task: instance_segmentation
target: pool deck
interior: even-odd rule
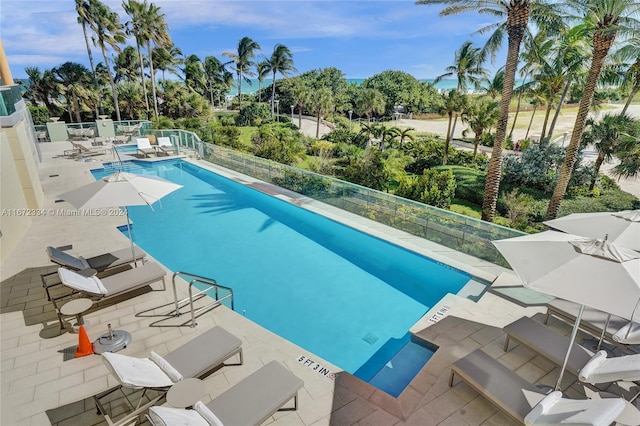
[[[479,347],[531,382],[550,385],[555,383],[559,369],[520,345],[507,352],[501,350],[505,339],[502,327],[520,317],[538,315],[544,311],[536,295],[515,288],[508,298],[487,291],[477,303],[462,297],[448,295],[412,328],[412,332],[441,347],[398,399],[393,398],[256,324],[230,309],[219,307],[199,318],[197,327],[148,327],[155,318],[140,318],[137,313],[174,301],[171,290],[147,292],[86,314],[89,338],[94,340],[106,331],[108,324],[133,334],[133,343],[118,353],[144,357],[152,350],[163,355],[215,325],[220,325],[243,340],[244,362],[243,366],[225,366],[205,378],[206,394],[201,398],[205,403],[271,360],[278,360],[304,381],[297,411],[276,412],[265,425],[462,425],[511,425],[511,421],[470,387],[458,381],[448,388],[449,366],[454,361]],[[45,247],[73,244],[72,254],[91,255],[128,246],[129,242],[115,227],[124,224],[124,216],[76,216],[71,205],[55,202],[58,195],[92,181],[91,169],[100,167],[100,161],[114,161],[110,154],[95,158],[98,162],[76,161],[58,156],[69,145],[65,143],[41,143],[43,159],[39,171],[45,195],[44,215],[36,217],[23,239],[1,266],[1,322],[0,425],[83,425],[106,424],[95,412],[92,396],[117,385],[98,355],[64,361],[64,350],[77,344],[77,335],[66,330],[59,336],[56,318],[42,288],[40,274],[56,270],[45,254]],[[266,183],[198,160],[188,160],[240,182],[470,273],[497,286],[511,289],[519,281],[510,271]],[[301,354],[338,373],[334,382],[297,361]],[[582,388],[574,383],[565,393],[574,398],[582,395]],[[568,334],[569,326],[557,320],[550,326],[562,333]],[[439,309],[446,313],[435,322],[429,321]],[[532,306],[510,302],[514,299],[527,300]],[[187,286],[179,286],[180,294],[185,294]],[[119,410],[119,401],[113,401],[114,410]],[[169,287],[172,271],[167,271]]]

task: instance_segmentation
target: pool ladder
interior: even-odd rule
[[[229,298],[231,310],[234,310],[233,291],[230,287],[223,286],[217,283],[215,279],[201,276],[187,272],[180,271],[173,273],[172,282],[174,301],[170,303],[138,313],[135,317],[153,317],[158,316],[165,317],[150,324],[149,327],[180,327],[184,326],[197,327],[196,317],[197,318],[220,305]],[[177,277],[188,283],[188,297],[178,300],[177,285]],[[186,313],[182,311],[187,307],[190,314],[190,320],[179,324],[166,324],[170,319],[180,317]],[[157,309],[173,305],[174,309],[165,314],[146,314]],[[201,306],[195,307],[195,303],[206,297],[210,296],[213,300]],[[201,285],[205,287],[201,290],[199,290],[195,285]],[[227,293],[220,297],[220,290]]]

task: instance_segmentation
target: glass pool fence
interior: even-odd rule
[[[174,144],[196,153],[207,161],[299,193],[314,199],[426,239],[461,252],[508,268],[507,263],[490,241],[524,235],[522,232],[382,192],[333,178],[200,141],[194,133],[182,130],[160,130],[150,129],[144,133],[160,136],[169,136]]]

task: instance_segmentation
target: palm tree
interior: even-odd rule
[[[461,117],[463,122],[468,123],[474,134],[474,148],[473,157],[475,158],[477,155],[478,146],[485,130],[493,126],[497,121],[499,113],[499,102],[486,97],[473,99],[462,113]]]
[[[440,113],[448,115],[448,124],[443,157],[443,165],[446,165],[448,161],[448,151],[453,135],[452,136],[453,130],[452,126],[454,113],[456,116],[466,108],[467,100],[467,95],[461,93],[456,90],[450,90],[442,94],[442,105],[439,109]]]
[[[548,137],[552,135],[563,104],[571,86],[577,76],[582,74],[586,70],[584,66],[585,61],[589,56],[587,33],[583,25],[578,25],[562,32],[561,38],[559,36],[560,43],[558,47],[558,61],[561,61],[565,71],[565,84],[553,118],[548,131]]]
[[[152,94],[154,109],[154,116],[158,118],[158,111],[154,65],[153,60],[153,52],[152,45],[166,47],[173,45],[168,31],[168,26],[164,18],[164,14],[160,13],[160,8],[152,4],[147,5],[145,0],[144,4],[146,9],[143,15],[143,37],[146,41],[148,54],[152,87]]]
[[[148,97],[146,89],[145,78],[145,66],[143,58],[141,46],[145,43],[144,14],[146,10],[145,5],[135,0],[129,0],[126,2],[122,1],[124,10],[132,19],[125,24],[127,33],[133,35],[136,40],[136,47],[138,56],[140,71],[141,83],[147,112],[149,109]]]
[[[213,109],[214,105],[214,88],[216,92],[227,92],[231,82],[232,82],[233,78],[230,72],[226,70],[225,66],[214,56],[206,56],[204,64],[204,69],[206,81],[209,90],[211,106]]]
[[[264,80],[270,73],[268,61],[264,60],[256,64],[257,77],[258,83],[257,100],[261,102],[261,87]],[[271,114],[273,115],[273,111]]]
[[[291,95],[293,104],[298,107],[298,117],[299,121],[298,128],[301,129],[301,125],[302,111],[304,107],[308,104],[310,97],[310,90],[311,90],[307,81],[301,77],[292,79]]]
[[[640,29],[640,22],[636,18],[640,12],[640,3],[635,0],[588,0],[580,4],[585,16],[585,23],[592,34],[592,41],[593,51],[591,64],[584,88],[572,134],[558,179],[546,213],[546,219],[550,220],[556,217],[573,171],[586,121],[593,99],[595,91],[605,60],[618,32],[637,34]]]
[[[485,78],[481,84],[482,88],[489,97],[494,100],[499,97],[502,92],[504,85],[504,68],[498,69],[492,78]]]
[[[93,13],[90,9],[95,5],[89,0],[75,0],[76,6],[76,10],[78,14],[78,23],[82,25],[83,33],[87,50],[90,66],[94,79],[94,83],[97,88],[98,84],[96,77],[96,70],[92,53],[89,41],[89,38],[87,28],[91,26],[91,21],[93,17]],[[98,103],[101,109],[101,96]]]
[[[379,114],[383,113],[386,107],[384,95],[376,89],[364,88],[360,88],[356,100],[355,110],[360,115],[365,115],[367,118],[367,122],[370,122],[371,117],[374,113]]]
[[[92,0],[94,7],[90,9],[94,12],[91,22],[91,26],[97,37],[93,42],[101,47],[103,55],[106,69],[111,87],[117,121],[121,120],[116,87],[106,49],[107,44],[118,53],[120,52],[119,43],[123,43],[125,39],[124,27],[120,22],[118,14],[112,11],[109,7],[97,0]]]
[[[473,10],[483,13],[488,13],[498,17],[506,17],[506,21],[495,25],[491,25],[480,30],[484,32],[494,29],[494,33],[490,37],[486,46],[489,51],[496,51],[506,33],[508,40],[508,48],[505,69],[504,87],[502,93],[500,104],[500,113],[497,125],[494,145],[487,174],[482,210],[482,220],[493,221],[495,213],[502,169],[502,148],[505,138],[509,115],[509,108],[513,93],[518,57],[521,43],[526,31],[530,14],[535,18],[545,18],[548,23],[561,20],[559,14],[554,15],[545,10],[543,0],[511,0],[507,2],[500,0],[418,0],[416,4],[443,4],[447,5],[439,15],[450,15]]]
[[[319,138],[320,121],[322,117],[333,110],[334,106],[334,101],[332,92],[330,88],[326,87],[322,87],[315,92],[314,96],[310,97],[309,102],[309,108],[316,116],[317,123],[316,128],[316,139]]]
[[[278,72],[286,78],[290,72],[297,72],[297,69],[294,67],[293,62],[292,54],[289,48],[282,44],[275,44],[271,57],[266,62],[264,72],[272,72],[272,83],[271,106],[271,114],[273,117],[274,111],[275,92],[276,84],[276,76]]]
[[[485,59],[481,48],[473,47],[472,41],[465,41],[459,49],[454,53],[454,63],[445,68],[445,73],[439,76],[434,79],[434,85],[446,77],[455,76],[457,83],[457,90],[460,92],[466,92],[469,88],[470,83],[475,88],[479,87],[483,79],[487,77],[487,72],[482,66]]]
[[[410,133],[416,129],[410,127],[406,128],[405,128],[399,129],[398,133],[398,137],[399,147],[402,149],[404,145],[404,140],[407,139],[411,140],[411,141],[415,140],[415,136]]]
[[[138,78],[140,70],[138,67],[135,47],[127,46],[114,59],[114,65],[115,81],[117,83],[123,80],[130,82],[135,82]]]
[[[246,76],[255,76],[251,70],[251,68],[256,64],[251,60],[254,58],[256,50],[260,50],[260,45],[249,37],[243,37],[238,44],[236,52],[224,52],[223,56],[228,57],[232,60],[229,62],[234,64],[237,77],[238,85],[239,108],[241,109],[242,103],[242,80],[249,82],[251,80]]]
[[[446,73],[439,76],[434,79],[434,84],[440,81],[445,77],[450,76],[455,76],[457,83],[456,90],[460,93],[466,93],[471,83],[474,88],[478,88],[481,84],[483,80],[487,78],[488,73],[482,66],[485,59],[485,55],[482,49],[473,47],[472,41],[467,41],[455,52],[454,59],[454,64],[445,68]],[[447,144],[450,144],[457,124],[458,114],[455,110],[453,118],[453,125],[449,127],[447,135]]]
[[[168,71],[178,77],[179,77],[178,66],[184,62],[182,58],[183,54],[179,48],[172,44],[164,46],[155,46],[152,51],[153,65],[154,69],[162,71],[162,80],[166,80],[166,71]]]
[[[182,71],[184,75],[184,81],[187,87],[202,95],[206,92],[207,82],[203,63],[197,55],[193,54],[186,57],[184,63],[184,67]]]
[[[615,153],[618,148],[618,144],[628,130],[634,127],[635,121],[629,116],[625,114],[605,114],[599,122],[592,119],[587,119],[585,126],[587,130],[584,132],[582,145],[593,144],[598,152],[598,156],[594,164],[594,173],[589,189],[593,191],[600,168],[604,161],[608,161],[612,159]]]
[[[636,95],[640,90],[640,34],[636,37],[626,41],[625,44],[612,55],[616,70],[613,74],[613,78],[609,78],[607,82],[618,85],[623,89],[629,90],[629,94],[621,113],[625,114],[629,106]]]
[[[528,92],[528,96],[532,105],[534,106],[529,123],[525,136],[526,140],[529,136],[530,130],[538,107],[544,104],[546,98],[543,92],[543,89],[537,86],[531,86]]]
[[[25,93],[25,98],[31,101],[33,106],[38,106],[40,102],[45,105],[50,115],[53,116],[57,115],[56,111],[56,107],[53,102],[59,95],[59,87],[53,74],[52,70],[46,70],[42,72],[36,67],[26,67],[25,72],[27,75],[29,83]]]
[[[81,113],[81,105],[88,97],[88,93],[86,87],[91,84],[92,77],[90,71],[82,64],[70,62],[66,62],[52,70],[53,75],[57,78],[61,91],[65,96],[70,111],[70,115],[75,115],[76,122],[82,122]]]

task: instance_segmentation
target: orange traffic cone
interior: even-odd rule
[[[81,325],[79,329],[79,344],[75,354],[75,358],[77,358],[89,355],[94,354],[93,345],[89,339],[84,326]]]

